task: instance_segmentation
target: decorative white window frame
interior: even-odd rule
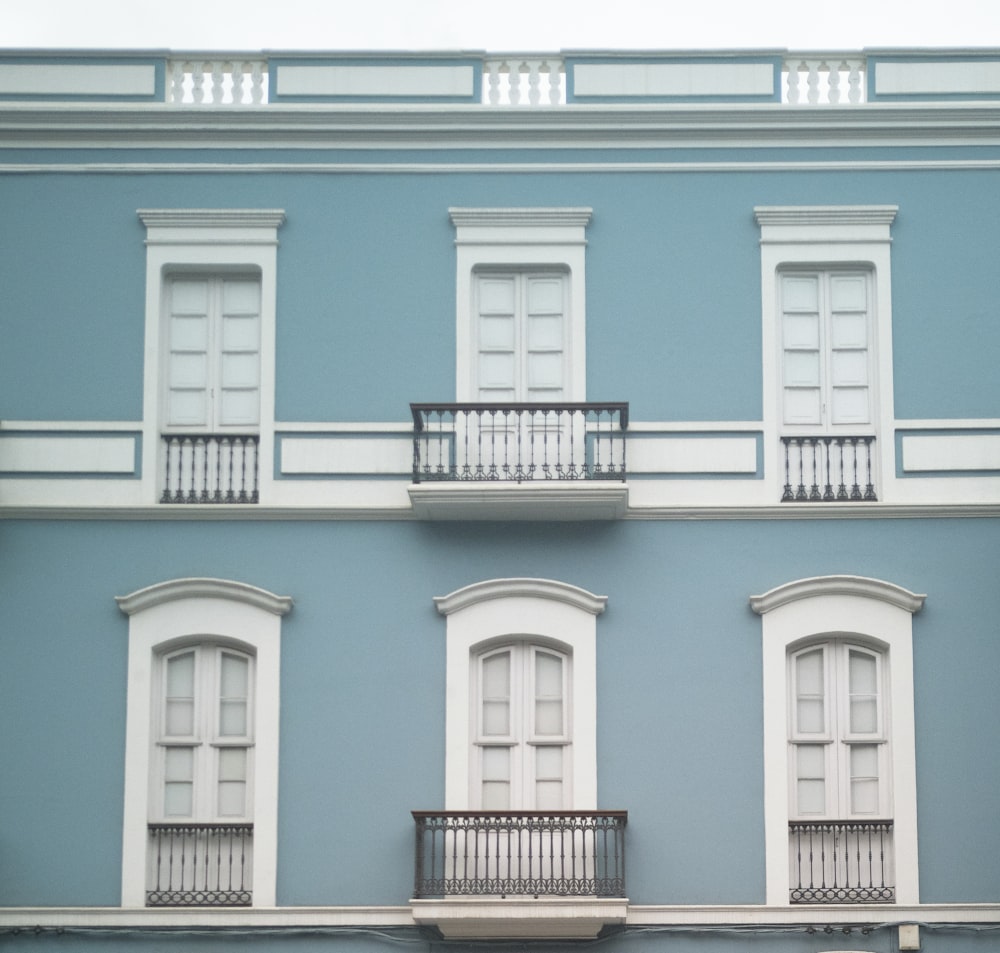
[[[143,907],[145,903],[150,786],[155,772],[150,757],[155,736],[153,714],[156,655],[170,649],[208,641],[235,646],[256,656],[254,766],[254,836],[253,907],[273,907],[276,901],[277,825],[280,658],[281,617],[291,610],[291,599],[241,582],[208,578],[182,578],[156,584],[115,599],[129,619],[129,636],[122,875],[122,907]]]
[[[569,733],[573,746],[571,780],[572,810],[597,810],[596,757],[596,616],[603,612],[608,598],[562,582],[530,578],[508,578],[478,582],[434,599],[438,611],[446,617],[446,757],[445,810],[468,810],[472,802],[470,754],[474,735],[470,667],[476,653],[491,643],[520,640],[557,646],[571,655],[571,704]]]
[[[474,287],[476,270],[499,267],[521,270],[558,270],[567,273],[567,364],[569,371],[565,400],[570,403],[586,400],[585,279],[586,228],[592,216],[592,209],[584,207],[517,208],[453,208],[448,212],[456,231],[457,266],[456,285],[456,401],[471,402],[476,401],[474,338]]]
[[[890,229],[899,208],[894,205],[848,205],[840,206],[755,206],[754,215],[760,228],[762,313],[764,472],[778,488],[784,481],[779,448],[782,396],[780,314],[780,273],[783,268],[808,267],[827,269],[847,266],[871,269],[871,345],[874,350],[875,377],[870,390],[872,420],[877,437],[875,444],[876,466],[883,488],[894,473],[894,418],[892,359],[891,242]]]
[[[261,500],[270,499],[273,482],[275,362],[277,252],[277,231],[286,218],[283,209],[139,209],[137,213],[146,228],[147,265],[146,269],[143,438],[142,467],[145,498],[157,499],[164,460],[160,437],[164,395],[163,379],[167,329],[164,317],[165,282],[172,274],[198,272],[205,274],[251,272],[260,278],[260,413],[258,458],[258,488]]]
[[[789,810],[789,770],[787,660],[790,647],[825,637],[855,638],[881,648],[887,654],[889,699],[887,712],[892,734],[889,780],[893,794],[894,859],[896,875],[896,904],[905,905],[919,903],[913,675],[912,615],[922,607],[926,597],[885,581],[850,575],[832,575],[797,580],[749,598],[752,609],[762,617],[766,901],[768,905],[787,906],[789,901],[788,832]]]

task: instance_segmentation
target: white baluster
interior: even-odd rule
[[[501,84],[500,69],[501,65],[499,61],[493,60],[486,64],[488,81],[487,100],[489,105],[497,105],[500,100],[500,82]]]
[[[239,105],[243,103],[244,99],[244,89],[243,91],[245,64],[235,60],[232,65],[232,70],[231,74],[232,84],[231,88],[233,105]]]
[[[513,61],[509,66],[509,101],[510,105],[516,105],[520,104],[521,68],[522,64],[518,61]]]
[[[791,104],[798,104],[800,95],[799,79],[800,69],[803,64],[799,63],[791,63],[788,67],[787,101]]]
[[[815,61],[809,64],[809,68],[807,84],[807,102],[812,105],[818,104],[819,100],[819,86],[820,78],[819,74],[822,63]]]
[[[840,71],[846,64],[840,64],[835,66],[831,65],[828,74],[828,82],[829,86],[828,93],[828,102],[831,104],[838,104],[840,100],[840,91],[839,87],[840,77]]]
[[[558,105],[561,101],[561,69],[560,62],[551,60],[546,63],[549,87],[549,103],[552,105]]]
[[[528,103],[532,106],[537,106],[540,100],[539,79],[539,61],[532,61],[528,66]]]
[[[192,101],[196,104],[202,104],[204,97],[204,87],[205,63],[191,63],[192,85]]]
[[[856,104],[862,101],[862,79],[860,65],[857,61],[853,61],[851,65],[848,80],[848,99],[850,103]]]
[[[183,102],[184,96],[185,64],[180,61],[174,61],[171,65],[171,79],[169,101],[173,103],[179,103]]]
[[[261,103],[263,96],[263,86],[264,64],[259,61],[257,61],[252,64],[250,76],[251,76],[251,85],[250,96],[252,104],[257,105]]]
[[[225,63],[217,61],[212,64],[211,78],[212,82],[211,95],[211,103],[215,105],[223,103],[224,95]]]

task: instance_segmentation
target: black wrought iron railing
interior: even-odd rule
[[[873,458],[875,439],[873,435],[849,436],[820,435],[816,436],[782,436],[784,484],[782,502],[835,502],[856,501],[877,502],[877,496],[873,480]]]
[[[896,899],[892,867],[892,845],[893,823],[890,819],[866,821],[789,821],[791,874],[790,903],[892,903]]]
[[[163,490],[160,503],[210,503],[225,504],[258,502],[258,461],[259,438],[257,434],[163,434],[164,452]]]
[[[415,898],[454,896],[459,895],[625,897],[625,811],[567,812],[449,812],[413,811],[416,827]]]
[[[146,906],[249,906],[252,901],[252,823],[213,824],[209,823],[150,823]]]
[[[414,426],[413,482],[437,481],[497,481],[518,482],[552,480],[626,480],[626,432],[628,424],[628,403],[525,403],[415,404],[410,404]]]

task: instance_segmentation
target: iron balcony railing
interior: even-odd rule
[[[250,906],[252,899],[252,823],[150,823],[146,906]]]
[[[892,867],[892,845],[893,823],[890,819],[865,821],[789,821],[791,871],[790,903],[892,903],[896,899]]]
[[[172,433],[163,435],[164,451],[163,490],[160,503],[209,503],[226,504],[259,502],[258,485],[258,465],[259,436],[255,434],[189,434]]]
[[[877,502],[877,497],[873,480],[873,456],[875,439],[873,435],[848,436],[820,435],[816,436],[782,436],[784,484],[781,502],[849,502],[854,501]]]
[[[414,427],[413,450],[413,481],[494,481],[517,482],[553,480],[626,480],[626,432],[628,424],[628,403],[464,403],[438,404],[410,404]]]
[[[625,811],[507,812],[449,812],[413,811],[416,827],[415,898],[458,896],[566,896],[625,897]]]

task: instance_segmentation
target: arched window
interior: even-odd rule
[[[922,607],[925,597],[885,581],[854,576],[836,575],[797,580],[750,599],[752,608],[762,616],[764,725],[765,828],[768,905],[786,905],[790,902],[919,903],[913,691],[912,615]]]
[[[291,609],[291,600],[242,583],[200,578],[172,580],[139,590],[116,600],[129,618],[129,647],[122,892],[122,906],[275,905],[278,742],[281,617]]]
[[[559,649],[522,640],[481,651],[473,658],[473,668],[476,727],[472,754],[473,786],[471,807],[487,810],[565,810],[572,802],[572,738],[569,721],[570,654]]]

